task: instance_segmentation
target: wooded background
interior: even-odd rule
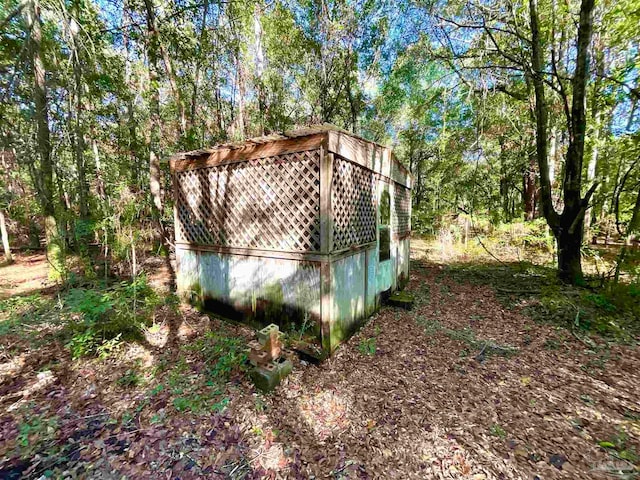
[[[640,226],[640,140],[639,125],[640,7],[636,1],[513,0],[476,1],[280,0],[267,1],[235,0],[4,0],[0,9],[0,80],[2,100],[0,104],[0,221],[6,258],[10,259],[9,243],[19,247],[46,245],[53,275],[66,277],[68,253],[78,254],[87,274],[95,274],[97,263],[112,271],[123,258],[136,270],[136,245],[155,245],[168,252],[172,229],[172,203],[167,158],[172,153],[327,121],[379,143],[391,145],[413,175],[414,232],[435,234],[462,213],[488,227],[516,221],[545,222],[556,240],[560,277],[575,283],[582,279],[581,246],[592,239],[629,243]],[[628,253],[623,246],[618,260],[623,263]]]

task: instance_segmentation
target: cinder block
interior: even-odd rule
[[[281,358],[274,362],[278,369],[279,375],[280,380],[282,380],[292,372],[293,366],[292,362],[289,359]]]
[[[271,330],[269,335],[266,339],[263,348],[263,350],[267,352],[270,358],[270,360],[274,360],[280,357],[282,348],[282,342],[280,339],[280,335],[279,331],[275,330]]]
[[[254,368],[250,371],[250,375],[256,387],[264,392],[271,392],[280,382],[280,372],[276,365],[269,363],[267,365]]]
[[[403,308],[409,310],[412,308],[415,300],[413,295],[403,291],[401,292],[397,291],[390,295],[389,299],[387,301],[388,304],[397,307]]]
[[[270,336],[273,331],[277,332],[279,335],[279,327],[274,324],[270,324],[265,327],[257,332],[257,336],[258,340],[261,345],[264,345],[266,341]]]
[[[251,349],[248,356],[250,363],[255,366],[259,366],[266,365],[270,362],[271,358],[269,357],[268,352],[262,351],[264,350],[259,350]]]

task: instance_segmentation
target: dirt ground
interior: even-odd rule
[[[259,395],[244,374],[233,374],[224,391],[224,404],[217,411],[198,414],[176,411],[166,390],[150,397],[154,379],[136,388],[124,388],[116,383],[134,359],[149,373],[161,362],[175,361],[181,348],[213,329],[250,340],[251,329],[211,319],[183,305],[177,318],[170,312],[158,311],[159,330],[150,332],[147,343],[130,345],[119,356],[101,360],[71,360],[63,345],[47,344],[16,349],[17,337],[0,337],[0,478],[41,478],[49,473],[57,478],[176,478],[495,479],[586,479],[639,478],[640,470],[631,452],[640,452],[640,352],[636,346],[609,345],[604,356],[596,353],[564,329],[535,322],[522,314],[519,307],[508,309],[498,301],[493,289],[452,280],[443,265],[428,261],[428,249],[417,241],[408,289],[417,299],[412,311],[384,307],[330,359],[317,366],[297,361],[293,372],[272,395]],[[1,267],[0,284],[14,294],[33,289],[22,284],[38,280],[40,272],[17,281],[12,267]],[[41,272],[32,259],[17,266]],[[195,377],[199,367],[188,369]],[[126,414],[134,421],[122,422]]]
[[[48,279],[48,264],[44,255],[40,253],[34,253],[30,254],[22,254],[14,255],[14,260],[13,264],[0,266],[0,299],[7,298],[11,296],[22,295],[39,291],[52,285]]]

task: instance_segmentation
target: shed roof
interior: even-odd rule
[[[238,142],[219,144],[212,147],[174,154],[169,159],[172,170],[182,170],[242,161],[254,158],[263,158],[271,155],[302,150],[306,147],[311,148],[317,148],[330,131],[337,135],[334,142],[330,142],[329,149],[382,174],[387,177],[410,188],[410,173],[397,159],[390,148],[363,138],[331,124],[326,123],[288,131],[252,138],[242,142]],[[353,139],[360,145],[366,145],[368,151],[372,146],[375,151],[385,152],[389,159],[389,172],[383,172],[364,155],[358,155],[353,152],[353,145],[345,147],[347,137]]]

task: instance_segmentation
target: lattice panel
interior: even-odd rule
[[[410,218],[411,196],[411,190],[395,183],[394,188],[394,203],[392,219],[393,225],[393,230],[396,235],[402,236],[410,233]]]
[[[285,251],[318,251],[320,247],[319,207],[320,203],[319,150],[312,150],[237,163],[177,172],[177,232],[178,240],[204,245],[269,249]]]
[[[331,193],[331,201],[333,216],[333,249],[338,250],[375,241],[376,239],[375,180],[374,173],[358,165],[336,157],[333,166],[333,175]]]

